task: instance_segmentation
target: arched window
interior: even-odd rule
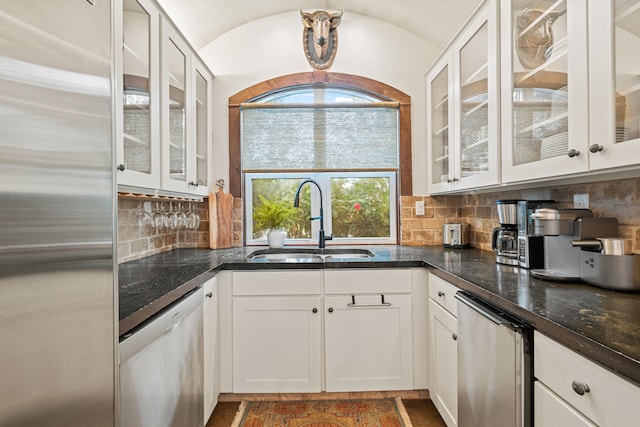
[[[405,123],[410,108],[409,97],[394,89],[361,77],[323,73],[310,73],[283,77],[287,85],[275,85],[270,81],[248,89],[230,99],[230,128],[231,190],[236,196],[235,171],[244,179],[245,237],[247,244],[264,244],[267,230],[279,226],[288,230],[289,243],[313,244],[319,229],[318,221],[309,221],[309,217],[317,217],[320,204],[324,202],[324,219],[325,231],[334,235],[333,243],[397,243],[398,175],[409,173],[408,188],[410,193],[410,123]],[[308,185],[302,190],[300,209],[293,209],[294,192],[304,178],[314,179],[321,185],[324,198],[321,203],[318,191]],[[401,160],[406,157],[408,141],[409,163]],[[234,98],[244,102],[233,103]]]

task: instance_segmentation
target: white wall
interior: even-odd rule
[[[215,75],[213,87],[214,92],[213,179],[224,178],[228,183],[228,97],[250,86],[268,79],[288,74],[314,71],[307,62],[302,47],[302,25],[299,13],[295,11],[254,21],[222,35],[201,49],[199,54]],[[412,99],[413,193],[417,195],[427,194],[426,177],[426,90],[424,73],[439,53],[434,47],[403,29],[362,15],[345,12],[338,30],[338,50],[334,63],[328,71],[359,75],[386,83],[410,95]]]

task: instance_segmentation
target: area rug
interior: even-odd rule
[[[352,400],[259,401],[242,401],[232,427],[411,427],[411,423],[400,398],[390,399]]]

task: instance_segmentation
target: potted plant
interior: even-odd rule
[[[270,248],[280,248],[284,246],[284,241],[286,234],[285,227],[290,225],[297,210],[289,202],[281,200],[271,200],[259,195],[261,203],[254,208],[253,218],[254,224],[254,230],[268,230],[267,237]]]

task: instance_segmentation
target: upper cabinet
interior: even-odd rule
[[[599,169],[640,163],[640,1],[618,0],[589,0],[589,57],[593,59],[590,63],[589,73],[591,77],[589,86],[590,106],[590,169]]]
[[[428,97],[429,147],[432,163],[429,181],[432,192],[443,192],[499,183],[499,130],[498,39],[497,35],[498,25],[497,1],[491,0],[482,6],[427,76]]]
[[[510,183],[529,183],[552,178],[597,176],[604,171],[613,178],[617,172],[640,166],[640,8],[640,0],[500,0],[498,13],[494,0],[489,0],[478,10],[427,74],[428,111],[429,187],[432,194]],[[492,102],[493,87],[499,94],[499,102]],[[495,119],[492,113],[494,106],[500,110]]]
[[[212,75],[168,18],[150,0],[122,0],[121,7],[122,12],[121,19],[116,22],[116,31],[122,35],[122,44],[116,47],[116,67],[118,76],[118,96],[116,120],[118,184],[143,188],[149,190],[162,190],[189,194],[206,195],[209,191],[211,131],[211,85]]]
[[[589,108],[588,101],[587,0],[565,0],[551,1],[529,0],[501,0],[502,39],[502,85],[502,174],[503,182],[512,182],[587,171],[589,166],[588,144],[589,138],[588,120]]]

